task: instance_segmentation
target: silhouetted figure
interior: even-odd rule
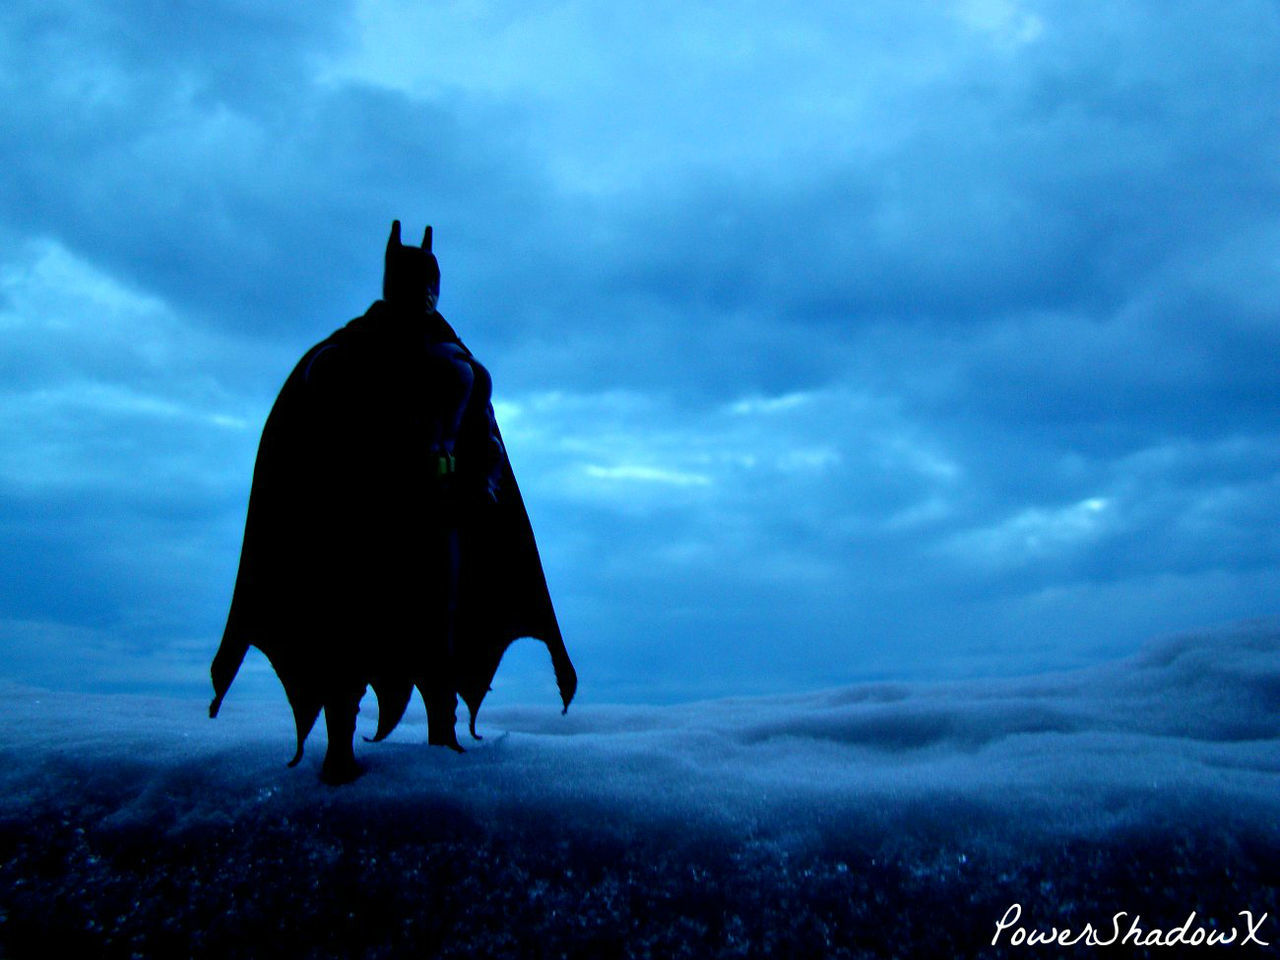
[[[403,246],[395,220],[387,246],[382,300],[305,354],[286,381],[264,426],[254,472],[240,565],[225,633],[211,669],[215,694],[209,716],[217,713],[251,643],[264,651],[285,687],[297,726],[296,766],[319,713],[324,709],[329,743],[321,773],[326,782],[346,782],[359,775],[352,744],[359,701],[371,685],[379,705],[378,741],[397,726],[416,687],[427,709],[430,743],[461,750],[454,731],[458,694],[470,709],[470,731],[506,647],[519,636],[537,637],[548,645],[565,710],[577,685],[551,603],[530,523],[493,417],[490,377],[435,308],[441,278],[427,226],[422,247]]]

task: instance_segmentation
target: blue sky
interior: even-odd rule
[[[444,277],[440,307],[495,375],[499,416],[535,525],[584,699],[654,701],[819,688],[864,678],[1024,673],[1122,655],[1154,635],[1280,612],[1280,11],[1274,3],[1111,2],[766,3],[312,3],[12,2],[0,11],[0,563],[0,622],[6,678],[57,687],[203,694],[233,581],[256,440],[273,397],[298,355],[377,297],[386,227],[397,216],[411,233],[433,223]],[[551,681],[532,643],[498,674],[514,691]]]

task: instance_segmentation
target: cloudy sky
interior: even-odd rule
[[[495,375],[498,412],[528,502],[585,700],[652,701],[823,687],[865,678],[1009,674],[1119,657],[1154,635],[1280,612],[1280,16],[1275,2],[991,0],[768,3],[344,2],[13,0],[0,11],[0,614],[5,678],[53,687],[203,694],[232,587],[257,436],[275,394],[298,355],[377,297],[388,222],[433,226],[444,276],[441,309]],[[518,644],[498,681],[551,683],[543,654]]]

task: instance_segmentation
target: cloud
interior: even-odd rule
[[[1096,540],[1105,533],[1110,503],[1106,498],[1094,497],[1054,510],[1029,508],[990,527],[964,532],[944,544],[944,550],[972,563],[999,565],[1006,563],[1023,563],[1028,559],[1055,555],[1062,551],[1075,550]]]
[[[434,225],[444,272],[442,308],[494,373],[501,421],[532,510],[562,617],[607,689],[667,697],[678,672],[691,695],[902,669],[1016,669],[1019,659],[991,636],[1025,633],[1025,656],[1073,661],[1073,617],[1114,650],[1180,625],[1271,611],[1280,595],[1274,517],[1277,435],[1275,224],[1274,118],[1268,113],[1280,28],[1269,5],[1113,4],[1102,10],[1046,0],[965,2],[914,9],[889,4],[729,5],[534,3],[504,13],[470,4],[326,3],[302,15],[288,5],[10,4],[1,16],[0,182],[0,476],[14,585],[0,617],[172,637],[214,636],[231,577],[258,427],[296,356],[377,296],[382,240],[391,217]],[[780,637],[818,638],[779,669]]]
[[[86,651],[87,637],[102,635],[125,647],[210,613],[219,590],[205,586],[229,577],[236,533],[219,525],[243,511],[244,495],[235,489],[250,466],[263,409],[210,374],[240,346],[183,319],[154,297],[130,289],[51,242],[39,241],[22,248],[0,274],[6,302],[0,318],[5,337],[5,378],[0,390],[0,494],[5,502],[3,564],[11,573],[0,593],[6,617],[40,623],[67,642],[49,643],[26,630],[10,633],[9,667],[31,677],[24,665],[43,656],[64,670],[74,650]],[[100,676],[97,658],[82,660],[81,677]],[[58,674],[46,666],[29,668],[44,679]]]

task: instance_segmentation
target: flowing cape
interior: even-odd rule
[[[373,687],[379,703],[378,740],[400,721],[415,686],[426,701],[430,721],[446,696],[450,740],[456,693],[467,704],[473,737],[477,714],[507,647],[519,637],[536,637],[549,649],[564,710],[575,693],[577,680],[554,611],[529,517],[504,448],[494,496],[476,496],[467,469],[480,428],[464,424],[457,446],[457,474],[445,488],[421,439],[434,388],[423,344],[453,342],[466,349],[443,317],[434,312],[407,320],[380,302],[308,351],[285,382],[264,427],[254,470],[240,563],[226,628],[211,669],[215,695],[209,714],[215,716],[251,644],[264,652],[285,688],[297,726],[297,760],[321,709]]]

